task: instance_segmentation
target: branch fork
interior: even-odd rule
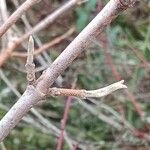
[[[91,97],[95,97],[99,98],[105,96],[106,96],[119,89],[127,88],[127,86],[123,84],[124,82],[124,80],[122,80],[120,81],[103,88],[95,90],[88,90],[90,91],[83,89],[68,89],[60,88],[52,87],[54,88],[49,88],[48,93],[43,95],[44,97],[51,96],[74,96],[79,97],[83,99]],[[36,80],[35,77],[35,65],[33,61],[34,49],[34,41],[32,37],[33,36],[30,36],[28,45],[27,60],[25,67],[26,67],[27,75],[27,80],[29,85],[33,85],[34,86]]]

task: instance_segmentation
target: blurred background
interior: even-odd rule
[[[95,39],[88,49],[78,57],[56,81],[53,86],[58,87],[92,90],[109,85],[119,80],[124,79],[128,89],[117,91],[110,95],[103,98],[95,99],[89,99],[81,100],[75,97],[50,97],[45,102],[35,106],[33,110],[26,115],[23,119],[4,141],[1,145],[1,150],[52,150],[56,149],[58,139],[62,130],[61,123],[66,105],[70,107],[67,114],[68,117],[64,135],[64,141],[62,149],[67,150],[71,149],[71,145],[74,149],[97,150],[149,150],[150,144],[150,53],[150,0],[144,0],[137,3],[133,8],[131,7],[111,23],[97,39]],[[37,33],[33,34],[35,41],[35,48],[39,51],[35,58],[36,70],[36,76],[39,77],[43,71],[51,64],[67,46],[94,17],[98,14],[109,0],[89,0],[77,4]],[[27,40],[24,40],[21,45],[15,48],[10,57],[0,69],[0,117],[2,118],[4,115],[17,100],[24,91],[27,85],[25,68]],[[26,12],[5,35],[0,42],[1,51],[5,50],[10,42],[22,36],[32,30],[34,26],[50,15],[57,9],[62,7],[68,0],[44,0],[35,5]],[[14,12],[25,0],[2,0],[4,5],[0,5],[1,13],[0,23],[2,24],[8,16]],[[4,18],[3,7],[8,14]],[[48,47],[40,51],[39,48],[44,47],[47,43]]]

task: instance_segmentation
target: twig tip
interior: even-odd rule
[[[30,35],[29,39],[30,40],[28,41],[33,43],[34,39],[33,41],[33,37],[34,36]]]
[[[120,85],[121,83],[121,88],[127,88],[127,86],[123,84],[124,82],[124,80],[119,81]]]

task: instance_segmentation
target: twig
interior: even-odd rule
[[[7,9],[6,0],[1,0],[0,10],[1,12],[2,20],[5,22],[6,21],[8,17],[8,13]]]
[[[53,135],[58,136],[60,132],[60,129],[59,129],[55,126],[48,120],[41,115],[36,109],[32,108],[31,111],[32,114],[38,118],[39,122],[53,134]],[[2,79],[13,92],[19,99],[21,96],[21,95],[14,86],[8,79],[2,70],[0,68],[0,76]],[[70,147],[71,147],[72,144],[69,144],[73,142],[71,141],[70,137],[67,136],[66,132],[64,132],[64,138]],[[4,106],[2,107],[6,110],[10,110]],[[25,117],[22,119],[25,121],[27,121]]]
[[[12,51],[16,48],[21,44],[20,41],[15,39],[15,40],[9,42],[7,48],[0,53],[0,66],[1,68],[3,64],[8,60],[11,55]]]
[[[124,117],[122,114],[123,113],[118,112],[112,108],[112,107],[107,105],[103,103],[97,104],[100,102],[95,100],[90,101],[92,100],[89,101],[94,102],[95,105],[98,105],[98,109],[99,107],[103,109],[107,112],[113,115],[114,117],[115,119],[116,117],[116,121],[117,120],[121,123],[122,123],[125,128],[131,130],[129,131],[134,131],[135,129]]]
[[[27,80],[29,84],[33,85],[35,81],[35,65],[33,61],[34,47],[34,41],[32,37],[33,36],[30,36],[29,41],[28,47],[27,60],[25,67],[26,67],[27,75]]]
[[[92,106],[83,102],[82,100],[79,104],[81,105],[91,113],[96,116],[101,120],[105,122],[113,127],[118,130],[122,130],[123,128],[123,126],[118,122],[111,117],[109,117],[106,115],[105,115],[102,113],[98,111],[96,110],[98,109],[94,109],[96,108]],[[80,100],[79,98],[78,100]]]
[[[136,100],[132,93],[127,89],[126,88],[125,93],[128,97],[129,99],[132,103],[135,109],[141,118],[144,119],[142,118],[146,115],[145,114],[142,109],[140,105]],[[119,80],[121,76],[117,70],[114,64],[113,65],[113,60],[110,53],[109,53],[107,48],[106,47],[107,52],[105,51],[106,58],[111,60],[108,61],[108,65],[109,65],[112,72],[112,74],[116,80]]]
[[[99,98],[105,96],[106,96],[119,89],[123,89],[128,87],[122,83],[124,83],[124,80],[120,80],[122,81],[117,82],[106,87],[100,89],[87,91],[88,90],[84,90],[68,89],[54,88],[50,88],[48,92],[48,95],[53,96],[74,96],[85,99],[85,98],[96,97],[94,98]]]
[[[64,140],[64,133],[66,125],[68,118],[68,116],[71,104],[72,100],[72,97],[68,97],[67,100],[65,107],[64,116],[63,114],[63,119],[61,121],[61,130],[59,138],[57,144],[57,150],[61,150],[62,149],[62,145]]]
[[[15,94],[18,98],[22,95],[16,90],[16,89],[10,82],[6,76],[5,75],[2,69],[0,69],[0,77],[7,85]]]
[[[25,15],[21,15],[23,16],[21,17],[23,22],[24,22],[25,26],[29,32],[30,31],[32,30],[32,27],[28,21],[27,17]],[[46,61],[50,64],[52,63],[52,61],[50,57],[47,53],[47,51],[46,53],[44,50],[43,55]],[[43,45],[41,41],[38,37],[38,36],[34,34],[34,36],[35,42],[36,42],[38,47],[42,47],[42,45]],[[42,56],[38,56],[37,58],[42,65],[43,65],[43,61],[45,61],[41,58],[40,57]],[[13,0],[14,5],[17,7],[18,7],[19,3],[18,4],[18,0]],[[61,79],[62,81],[61,77],[61,75],[58,79],[60,83]],[[58,83],[58,81],[55,82]],[[78,0],[80,1],[82,0]],[[45,65],[45,62],[44,63]]]
[[[40,22],[30,31],[22,36],[22,39],[23,41],[29,37],[29,36],[34,34],[38,32],[46,27],[50,24],[54,22],[57,18],[61,16],[65,13],[67,12],[72,8],[77,5],[79,1],[82,1],[80,0],[70,0],[61,7],[56,10],[51,14]]]
[[[114,65],[112,57],[109,51],[108,50],[108,46],[107,48],[108,42],[106,38],[106,43],[103,43],[102,45],[105,50],[104,53],[106,57],[106,61],[109,66],[110,66],[112,73],[112,74],[117,81],[121,79],[122,78],[121,76],[117,70],[116,66]],[[141,106],[140,108],[140,105],[136,100],[132,93],[127,89],[126,88],[125,93],[129,99],[132,103],[135,109],[141,118],[142,118],[142,120],[145,115],[144,111],[143,113]]]
[[[50,68],[44,71],[40,78],[36,80],[36,84],[35,86],[31,85],[28,85],[26,90],[22,96],[20,98],[14,105],[1,120],[0,123],[0,140],[1,142],[18,123],[27,112],[36,104],[43,99],[44,99],[49,89],[54,82],[57,78],[72,62],[77,56],[87,48],[98,35],[102,32],[105,27],[123,11],[129,7],[132,2],[135,2],[135,0],[126,1],[127,5],[122,5],[119,0],[110,0],[108,3],[98,15],[87,26],[74,40],[61,54],[53,63]]]
[[[81,98],[98,97],[106,96],[107,95],[118,89],[124,88],[128,88],[122,83],[125,81],[121,80],[123,81],[118,82],[101,89],[89,91],[85,90],[66,89],[54,88],[50,88],[49,93],[50,96],[61,96],[61,95],[65,96],[69,96],[67,100],[64,114],[63,119],[61,121],[61,132],[57,145],[57,150],[61,150],[63,142],[64,134],[63,136],[66,125],[68,117],[69,109],[70,111],[70,106],[72,101],[72,97],[70,96],[76,96]]]
[[[24,12],[25,12],[36,3],[40,1],[41,0],[27,0],[14,12],[8,19],[0,28],[0,37],[15,23],[22,15]]]
[[[65,130],[67,123],[68,118],[70,109],[71,109],[72,97],[70,96],[68,96],[66,102],[65,106],[64,107],[64,111],[63,118],[61,120],[61,124],[60,122],[61,126],[60,124],[61,131],[58,139],[57,140],[57,150],[61,150],[62,148],[62,147],[64,140],[64,136]],[[72,88],[74,88],[76,83],[76,79],[75,79],[72,85]],[[74,147],[73,143],[72,146]]]
[[[6,21],[8,17],[8,12],[6,2],[6,0],[1,0],[0,10],[1,14],[0,14],[2,21],[2,23]],[[1,38],[2,40],[2,52],[6,47],[8,42],[10,37],[9,38],[11,30],[10,32],[6,34],[6,35]]]
[[[43,54],[43,56],[46,58],[44,59],[40,54],[37,58],[37,59],[41,65],[46,67],[47,69],[48,64],[44,61],[48,61],[46,62],[51,63],[52,62],[51,59],[45,51]],[[24,24],[27,31],[29,31],[33,28],[32,27],[29,22],[25,14],[24,13],[21,17],[22,21]],[[38,47],[41,47],[42,45],[41,41],[40,40],[37,36],[38,35],[34,35],[35,42],[36,42]],[[17,9],[19,7],[19,3],[18,0],[12,0],[12,1],[14,4]],[[49,59],[47,59],[48,56]]]
[[[116,68],[114,64],[113,65],[113,60],[110,53],[107,48],[108,47],[104,47],[105,49],[104,53],[105,53],[107,65],[108,63],[110,67],[113,75],[114,77],[117,81],[121,80],[122,77],[121,77]]]
[[[150,62],[147,61],[144,57],[142,53],[140,53],[140,51],[132,46],[130,45],[127,46],[135,53],[135,54],[143,63],[146,68],[150,70]]]
[[[140,104],[136,99],[132,93],[128,90],[125,90],[125,94],[126,94],[133,105],[137,113],[138,113],[142,120],[145,118],[145,113],[142,109],[142,108]]]
[[[59,8],[47,17],[40,22],[28,32],[21,37],[16,40],[15,42],[11,42],[11,44],[9,44],[9,46],[5,49],[3,53],[0,53],[0,68],[6,61],[7,63],[7,61],[11,56],[12,50],[13,52],[15,48],[16,49],[19,45],[21,45],[22,42],[29,38],[29,36],[34,34],[38,32],[46,27],[50,24],[51,24],[59,17],[66,13],[72,8],[77,5],[79,1],[82,1],[80,0],[69,0],[68,2],[61,7]]]
[[[0,143],[1,150],[7,150],[3,142]]]
[[[39,48],[34,51],[34,55],[38,55],[43,52],[49,48],[54,46],[55,45],[59,43],[70,36],[70,35],[74,33],[75,29],[73,26],[69,31],[62,35],[49,42],[44,44],[43,46]],[[14,52],[10,55],[16,57],[24,57],[22,58],[27,57],[27,53],[19,52]]]

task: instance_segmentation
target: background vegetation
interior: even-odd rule
[[[85,145],[90,149],[95,150],[103,149],[104,150],[136,150],[148,150],[150,145],[149,146],[150,137],[145,136],[150,134],[150,121],[149,117],[150,113],[150,30],[150,12],[150,1],[143,0],[136,4],[136,7],[129,9],[118,17],[93,43],[86,52],[81,54],[67,70],[63,74],[59,83],[55,83],[54,86],[64,87],[69,88],[73,87],[79,89],[95,89],[112,83],[117,80],[124,79],[128,88],[129,93],[122,90],[100,99],[87,99],[84,101],[77,101],[76,98],[73,98],[66,129],[69,136],[80,144]],[[89,1],[68,12],[44,30],[42,30],[38,35],[39,39],[44,43],[49,41],[69,30],[72,26],[76,26],[76,31],[69,37],[53,47],[47,50],[47,54],[51,58],[52,62],[64,49],[78,34],[96,15],[104,6],[109,1],[90,0]],[[26,116],[30,119],[29,123],[22,121],[19,124],[4,141],[7,150],[13,149],[16,150],[24,149],[33,150],[49,150],[56,149],[57,139],[40,121],[37,117],[30,113]],[[24,69],[25,59],[12,57],[3,67],[3,73],[19,93],[23,93],[26,85],[26,76]],[[66,97],[50,97],[46,102],[35,107],[43,116],[57,127],[60,128],[60,122],[63,116],[66,99]],[[44,1],[35,6],[26,13],[26,16],[30,24],[33,26],[63,4],[66,0],[42,0]],[[0,84],[0,115],[2,118],[7,111],[15,102],[18,99],[14,91],[11,90],[4,79],[1,73]],[[121,125],[118,115],[121,116],[122,120],[126,120],[129,124],[137,129],[137,133],[132,135],[126,127],[120,131],[107,122],[114,120]],[[15,24],[18,30],[21,34],[26,30],[21,19]],[[37,76],[41,74],[42,70],[46,68],[49,63],[47,60],[45,66],[40,66],[38,61],[36,59],[37,69],[38,69]],[[7,1],[8,10],[11,14],[16,8],[12,1]],[[69,149],[65,141],[63,148],[65,150]],[[107,118],[104,122],[102,114]],[[141,110],[136,107],[136,103],[141,109]],[[144,118],[140,115],[144,113]]]

